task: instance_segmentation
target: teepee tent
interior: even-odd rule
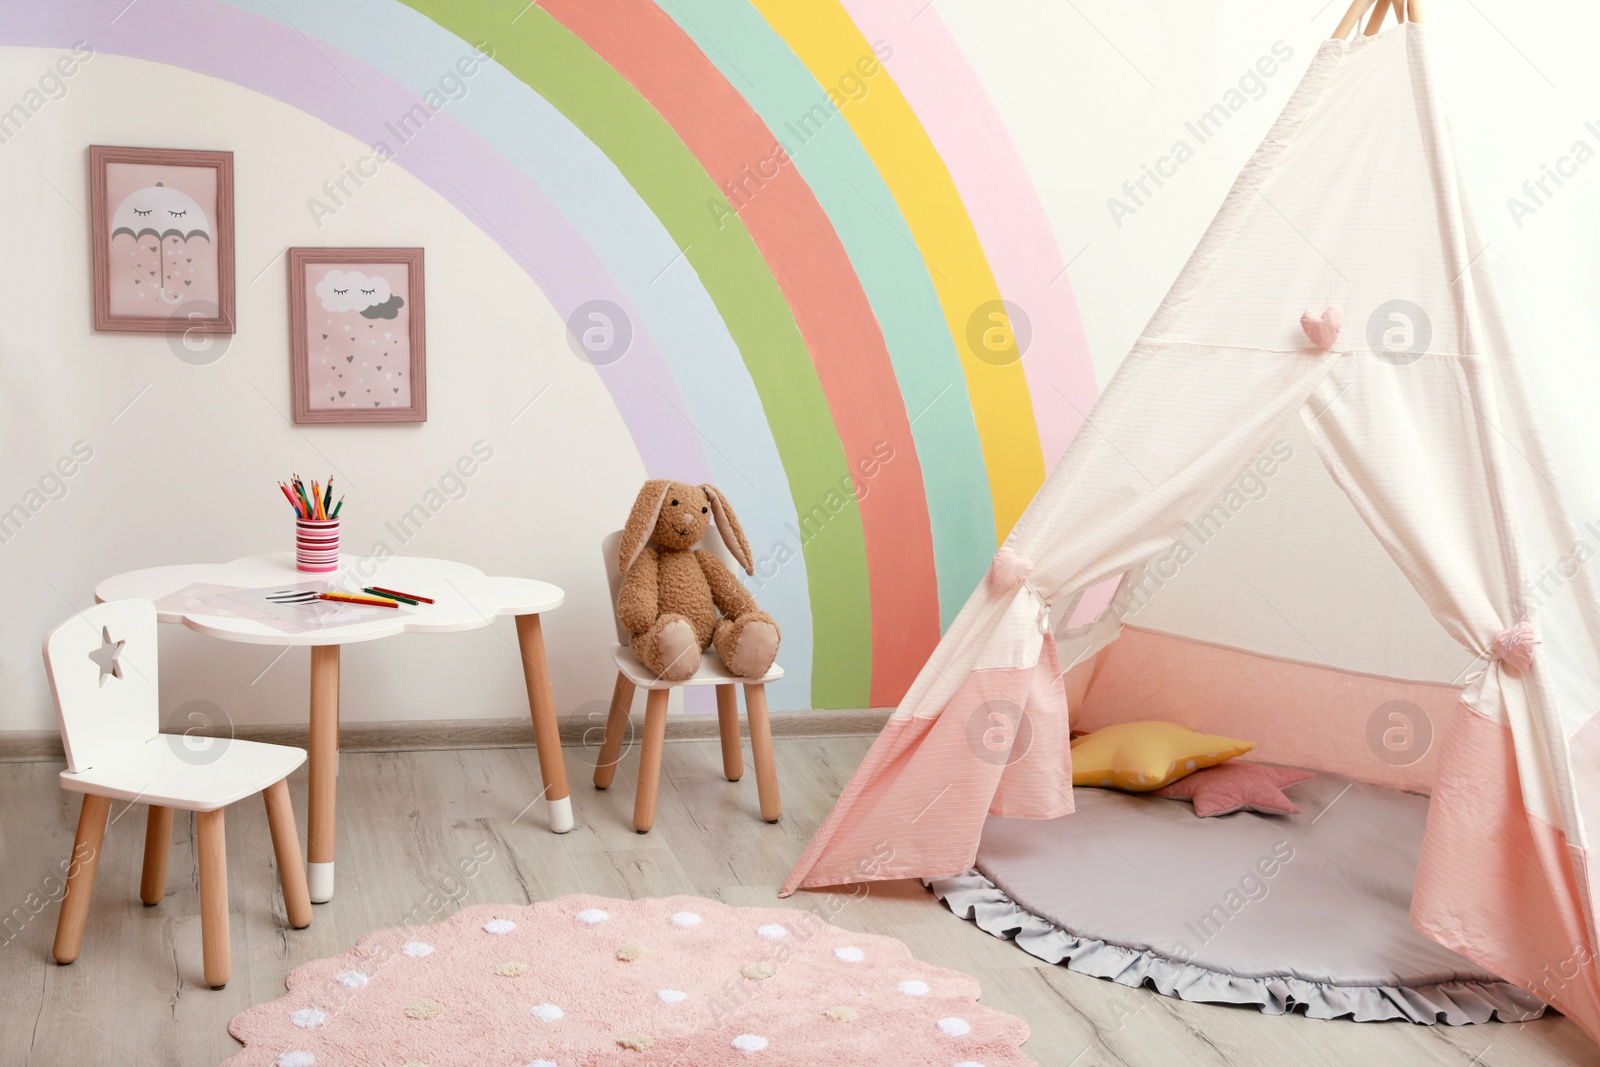
[[[971,867],[988,814],[1050,820],[1073,812],[1069,731],[1147,717],[1257,740],[1257,756],[1432,794],[1411,909],[1418,931],[1543,998],[1600,1036],[1600,965],[1595,961],[1595,892],[1585,820],[1600,811],[1600,604],[1588,563],[1600,541],[1574,528],[1483,265],[1436,97],[1425,27],[1410,22],[1376,35],[1326,41],[1146,329],[791,873],[783,891],[873,879],[950,876]],[[1398,728],[1432,734],[1423,759],[1396,759],[1389,735]],[[1110,604],[1087,622],[1073,616],[1086,591],[1119,582]],[[1571,358],[1572,353],[1522,354],[1523,360]]]

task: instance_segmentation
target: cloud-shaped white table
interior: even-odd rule
[[[297,571],[291,552],[242,558],[229,563],[167,566],[127,572],[104,580],[95,589],[97,600],[146,599],[158,602],[159,620],[232,642],[311,648],[308,834],[307,865],[311,899],[319,903],[331,900],[334,884],[335,777],[339,726],[339,646],[375,640],[405,632],[444,633],[481,629],[500,616],[514,616],[551,827],[558,834],[571,830],[573,820],[539,615],[562,605],[565,593],[555,585],[531,579],[489,576],[462,563],[417,557],[344,557],[338,574],[318,575]],[[424,595],[436,601],[397,611],[382,610],[374,618],[291,634],[243,613],[224,616],[199,590],[207,588],[255,589],[320,580],[352,594],[372,585]],[[193,588],[195,595],[177,596]]]

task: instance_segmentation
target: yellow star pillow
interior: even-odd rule
[[[1082,736],[1071,743],[1074,786],[1106,787],[1135,792],[1152,791],[1178,780],[1199,769],[1214,766],[1251,750],[1254,743],[1216,735],[1199,734],[1171,722],[1145,721],[1112,725]]]

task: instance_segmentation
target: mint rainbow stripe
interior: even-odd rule
[[[264,93],[372,145],[475,43],[488,42],[496,58],[393,159],[449,202],[526,270],[565,320],[585,300],[609,299],[633,321],[635,341],[625,360],[597,370],[651,475],[718,482],[736,502],[759,557],[781,542],[804,553],[761,576],[760,599],[784,626],[787,679],[772,692],[774,707],[846,707],[895,703],[1094,398],[1093,376],[1057,249],[1016,152],[936,13],[899,0],[751,0],[750,4],[697,0],[551,0],[539,9],[489,0],[342,0],[337,5],[301,0],[143,0],[62,0],[0,10],[0,43],[60,48],[86,38],[99,50],[184,68]],[[1034,344],[1019,364],[998,367],[975,358],[966,327],[981,303],[1002,298],[1022,304],[1034,325]],[[830,111],[813,136],[797,137],[792,128],[879,39],[892,41],[895,55],[872,75],[867,95]],[[726,185],[783,139],[789,161],[753,193]],[[896,456],[864,479],[854,465],[882,441]],[[860,500],[838,492],[852,475],[863,485]],[[806,514],[826,514],[815,530],[799,531]]]

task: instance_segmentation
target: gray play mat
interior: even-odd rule
[[[928,883],[954,913],[1052,963],[1131,986],[1149,984],[1162,993],[1187,1000],[1252,1005],[1271,1015],[1303,1009],[1310,1017],[1453,1024],[1525,1020],[1543,1014],[1543,1002],[1414,931],[1407,918],[1428,805],[1423,797],[1323,774],[1286,790],[1302,811],[1293,817],[1247,813],[1196,819],[1189,803],[1095,788],[1075,789],[1076,814],[1049,821],[988,818],[974,870]]]

